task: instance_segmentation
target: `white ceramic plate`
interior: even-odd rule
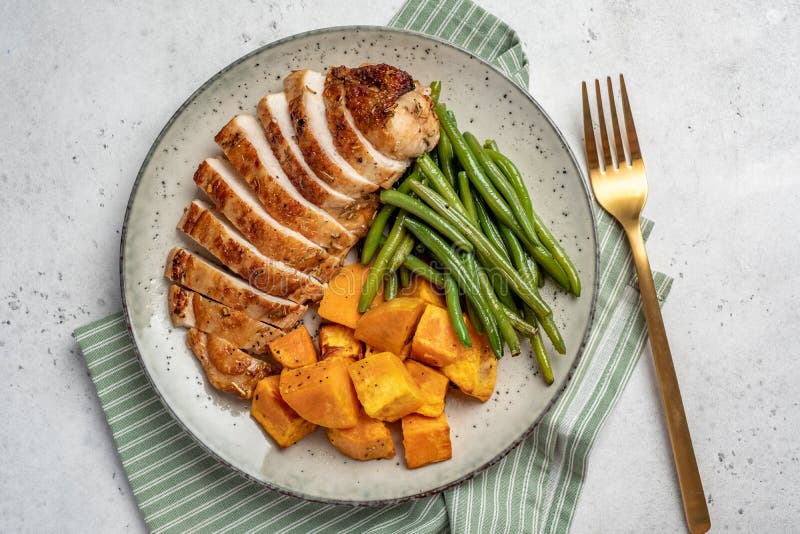
[[[375,27],[349,27],[320,30],[291,37],[256,50],[222,70],[193,94],[166,125],[146,157],[131,194],[121,243],[121,278],[126,317],[139,355],[155,389],[180,423],[210,452],[251,478],[277,490],[311,500],[356,504],[382,504],[434,493],[470,477],[501,458],[535,427],[563,390],[581,354],[593,316],[598,266],[596,236],[588,193],[575,160],[564,139],[537,103],[498,71],[464,51],[422,35]],[[299,67],[321,70],[333,64],[357,65],[363,62],[386,62],[404,69],[423,82],[443,81],[442,100],[456,112],[460,126],[481,138],[492,137],[524,172],[536,207],[568,250],[582,276],[583,294],[578,300],[547,285],[543,294],[552,305],[567,345],[567,356],[552,355],[555,384],[546,388],[527,349],[521,357],[500,360],[496,392],[485,405],[459,394],[449,394],[446,411],[451,427],[453,459],[414,470],[405,468],[401,441],[396,433],[397,456],[393,459],[360,463],[342,456],[328,443],[323,428],[286,450],[279,449],[249,416],[249,405],[209,386],[202,369],[185,344],[185,330],[171,328],[166,297],[169,284],[162,274],[168,250],[176,244],[197,249],[174,228],[184,209],[193,198],[202,196],[191,179],[202,159],[219,153],[212,137],[235,113],[254,113],[256,103],[265,93],[281,90],[282,77]],[[310,312],[305,322],[313,330],[317,319]]]

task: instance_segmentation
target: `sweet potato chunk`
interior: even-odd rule
[[[269,343],[270,352],[274,359],[280,363],[284,368],[292,369],[313,364],[317,361],[317,356],[315,347],[312,339],[308,331],[304,325],[302,325],[281,337]]]
[[[328,429],[327,436],[332,445],[345,455],[351,458],[362,461],[382,458],[387,459],[394,457],[395,449],[390,431],[384,422],[369,417],[362,410],[359,414],[358,422],[355,427],[344,429]]]
[[[452,326],[448,312],[445,308],[432,305],[427,305],[420,319],[412,343],[411,358],[436,367],[441,367],[453,363],[457,358],[459,349],[462,347]]]
[[[280,378],[278,374],[260,380],[255,389],[251,406],[251,415],[281,447],[289,447],[316,429],[316,425],[300,417],[282,398],[279,391]]]
[[[422,393],[414,380],[400,359],[390,352],[381,352],[349,364],[348,369],[359,399],[366,412],[370,417],[385,421],[394,421],[418,409],[422,403]]]
[[[329,358],[308,366],[296,369],[284,369],[280,376],[280,393],[285,402],[303,418],[318,425],[330,428],[348,428],[356,425],[358,418],[359,402],[347,369],[347,360],[340,358]]]
[[[457,386],[466,394],[477,398],[485,403],[491,396],[495,387],[497,372],[497,359],[490,348],[486,334],[477,334],[467,321],[470,336],[473,346],[470,348],[460,347],[456,361],[441,368],[442,372]]]
[[[358,320],[362,315],[357,309],[362,287],[370,268],[357,263],[343,266],[329,282],[319,306],[318,315],[328,321],[346,326],[354,329]],[[374,307],[383,302],[382,291],[379,291],[372,305]]]
[[[426,304],[418,298],[398,297],[373,307],[369,310],[358,320],[355,330],[355,337],[378,350],[391,352],[396,355],[400,354],[404,346],[412,335]]]
[[[406,287],[401,289],[398,293],[401,296],[419,298],[427,303],[444,308],[446,308],[446,303],[444,294],[444,290],[436,286],[426,279],[419,276],[413,276],[410,284]]]
[[[335,324],[325,324],[320,327],[319,332],[320,359],[336,356],[346,357],[353,361],[361,358],[364,354],[364,349],[363,344],[354,337],[354,330],[346,326]]]
[[[409,468],[415,468],[452,458],[452,448],[450,438],[450,428],[444,412],[437,417],[428,417],[417,414],[411,414],[403,417],[402,422],[403,445],[404,445],[406,463]]]
[[[419,387],[422,393],[423,404],[415,412],[430,417],[435,417],[439,415],[443,412],[445,404],[445,398],[450,380],[444,375],[438,371],[414,360],[408,360],[404,362],[407,369]]]

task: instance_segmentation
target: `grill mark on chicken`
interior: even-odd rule
[[[194,200],[186,210],[177,228],[206,249],[231,270],[246,280],[254,287],[267,293],[301,303],[321,300],[325,287],[316,279],[289,266],[263,255],[231,226],[215,214],[205,202]]]
[[[283,331],[272,326],[253,319],[243,312],[218,303],[206,298],[199,294],[176,285],[171,285],[169,292],[169,309],[173,326],[178,327],[196,328],[203,332],[220,337],[230,342],[240,349],[259,355],[268,353],[268,343],[273,340],[284,335]]]
[[[257,384],[260,380],[276,372],[267,362],[253,357],[235,347],[235,345],[222,338],[202,332],[195,328],[191,328],[187,333],[187,344],[200,362],[210,383],[220,391],[233,393],[243,399],[250,399]]]
[[[216,266],[194,254],[179,247],[175,247],[170,251],[165,268],[165,277],[174,282],[230,307],[243,311],[253,319],[265,322],[282,329],[290,328],[295,325],[307,310],[307,306],[265,293],[249,285],[242,280],[223,271]]]
[[[224,126],[214,139],[238,172],[255,192],[267,212],[282,225],[295,230],[333,254],[348,250],[358,239],[322,209],[308,201],[299,193],[286,175],[271,149],[261,124],[256,117],[249,115],[238,115]]]

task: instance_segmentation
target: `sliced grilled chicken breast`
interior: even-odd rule
[[[262,379],[276,371],[265,361],[255,358],[240,350],[232,343],[222,338],[204,333],[193,327],[187,334],[187,344],[200,362],[211,384],[221,391],[234,393],[242,399],[250,399],[258,382]]]
[[[366,233],[374,215],[378,201],[373,193],[361,199],[354,199],[341,193],[319,178],[307,164],[296,140],[285,92],[269,94],[260,100],[257,111],[268,141],[275,155],[288,178],[296,188],[306,199],[325,210],[337,219],[347,230],[360,237]]]
[[[165,268],[165,276],[174,283],[179,284],[219,302],[235,309],[241,310],[254,319],[268,323],[278,328],[287,329],[297,323],[306,310],[307,306],[265,293],[249,285],[242,280],[225,272],[206,260],[180,247],[175,247],[170,251]]]
[[[325,78],[323,95],[328,123],[336,149],[349,164],[358,172],[372,182],[388,189],[401,176],[411,161],[392,159],[382,154],[357,128],[350,112],[346,106],[345,86],[342,80],[330,73]]]
[[[177,227],[216,257],[221,263],[246,280],[254,287],[267,293],[301,303],[321,300],[325,287],[316,279],[287,265],[264,256],[238,232],[215,214],[205,202],[195,200],[187,208]]]
[[[169,311],[173,326],[180,327],[196,328],[201,331],[225,339],[241,349],[257,355],[268,353],[268,343],[285,334],[281,330],[251,318],[244,312],[223,305],[208,299],[199,294],[176,285],[171,285],[169,293]]]
[[[259,120],[253,115],[238,115],[226,124],[216,136],[215,140],[230,162],[255,192],[267,212],[281,224],[298,232],[330,253],[335,254],[346,251],[357,241],[357,237],[348,231],[324,210],[308,201],[300,194],[286,175],[271,149]]]
[[[227,161],[217,158],[208,158],[200,165],[194,176],[194,181],[209,197],[215,205],[248,240],[265,255],[324,280],[328,280],[341,262],[341,258],[328,254],[323,248],[309,240],[301,234],[280,224],[266,212],[253,192]]]
[[[299,146],[307,163],[317,176],[339,191],[353,198],[359,198],[378,188],[378,184],[371,182],[357,172],[337,151],[332,134],[328,127],[324,102],[322,95],[324,88],[324,77],[319,73],[307,70],[293,72],[284,79],[284,89],[289,105],[290,115]]]
[[[366,64],[356,68],[332,67],[329,71],[329,79],[336,80],[344,86],[346,104],[359,130],[375,147],[388,157],[403,160],[416,157],[433,148],[439,140],[439,122],[434,110],[429,88],[415,83],[410,74],[388,64]]]

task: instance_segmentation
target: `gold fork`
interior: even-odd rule
[[[582,82],[582,92],[585,146],[591,185],[598,203],[619,222],[625,231],[631,247],[638,278],[644,313],[649,334],[662,404],[664,410],[688,528],[692,534],[707,532],[710,528],[710,520],[674,367],[657,298],[653,279],[640,226],[640,215],[646,201],[648,190],[644,166],[632,116],[624,77],[620,75],[622,110],[629,151],[629,159],[625,157],[619,119],[617,115],[611,78],[607,76],[607,84],[613,141],[618,165],[614,167],[608,132],[609,128],[604,116],[600,83],[595,79],[595,87],[600,138],[600,156],[593,126],[587,84]]]

